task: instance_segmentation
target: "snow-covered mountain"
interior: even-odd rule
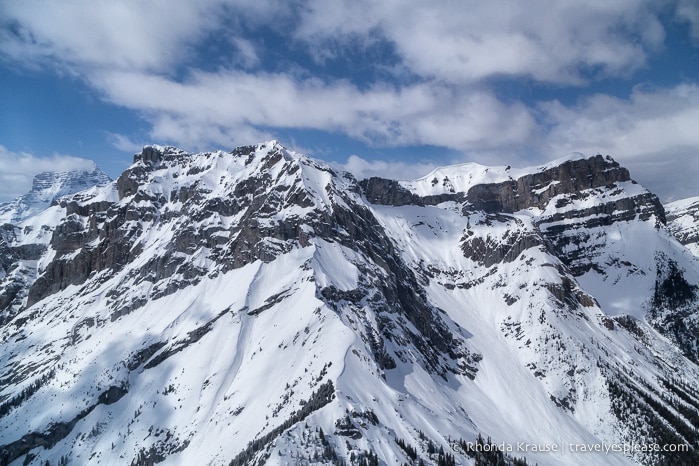
[[[34,177],[30,192],[19,197],[13,201],[5,203],[0,203],[0,225],[7,223],[18,223],[45,210],[58,198],[85,190],[97,185],[108,184],[111,180],[108,175],[95,166],[90,169],[60,172],[43,172]]]
[[[685,245],[694,255],[699,256],[699,196],[672,202],[665,206],[668,221],[667,225],[669,229],[681,243]]]
[[[3,351],[0,355],[0,465],[36,464],[271,464],[542,464],[696,464],[699,459],[699,261],[667,231],[664,206],[609,157],[573,155],[544,166],[518,170],[467,164],[442,168],[417,181],[397,181],[375,178],[360,181],[271,141],[226,152],[191,154],[172,147],[147,146],[115,182],[63,198],[41,213],[2,230],[5,281],[0,286]],[[8,279],[25,261],[35,264],[9,302]],[[32,251],[31,260],[19,257],[24,249]]]
[[[51,205],[59,201],[61,197],[68,196],[98,186],[105,186],[111,183],[111,178],[94,165],[89,169],[60,172],[43,172],[34,177],[31,190],[13,201],[0,204],[0,323],[8,320],[25,303],[29,286],[36,279],[38,262],[45,255],[54,228],[60,221],[64,213],[61,209],[48,209]]]

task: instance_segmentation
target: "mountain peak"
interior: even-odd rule
[[[618,171],[618,179],[624,178],[629,179],[628,170],[620,166],[611,156],[593,155],[586,155],[579,152],[574,152],[544,164],[522,168],[514,168],[510,166],[487,166],[476,163],[470,162],[437,168],[428,174],[415,180],[399,181],[401,185],[418,196],[429,196],[459,193],[467,193],[470,188],[476,185],[501,183],[522,178],[531,175],[548,173],[550,178],[555,178],[558,172],[567,171],[585,170],[590,174],[597,176],[609,171]]]
[[[246,189],[255,191],[263,188],[272,189],[273,185],[288,186],[296,182],[305,185],[322,182],[323,186],[317,186],[311,190],[322,197],[329,180],[322,181],[314,172],[323,172],[333,176],[334,172],[327,164],[312,159],[288,149],[274,139],[266,142],[236,148],[229,152],[222,151],[191,153],[175,147],[154,145],[145,146],[142,151],[134,156],[134,163],[116,180],[120,199],[140,192],[146,197],[161,196],[168,199],[181,197],[176,191],[193,188],[217,195],[232,188],[239,181],[245,179],[249,185]],[[253,179],[258,180],[257,184],[253,183]]]
[[[48,207],[59,198],[85,190],[97,185],[103,185],[111,181],[108,175],[93,163],[91,167],[86,167],[80,170],[56,172],[43,172],[34,176],[31,190],[27,193],[8,203],[0,205],[0,223],[17,223],[42,211]]]

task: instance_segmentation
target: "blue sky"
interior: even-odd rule
[[[131,162],[133,153],[146,143],[171,144],[190,151],[222,149],[273,139],[317,158],[339,164],[361,176],[378,175],[406,178],[423,175],[436,166],[469,161],[495,165],[530,166],[574,152],[610,154],[631,170],[632,176],[667,201],[699,194],[699,5],[695,0],[514,1],[313,0],[297,1],[265,0],[96,1],[0,0],[0,200],[7,200],[27,190],[35,171],[87,166],[91,159],[114,178]]]

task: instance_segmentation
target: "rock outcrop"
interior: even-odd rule
[[[699,198],[695,197],[669,203],[665,206],[667,213],[667,224],[670,231],[678,240],[682,244],[686,246],[694,255],[699,256]]]
[[[555,196],[576,194],[593,188],[610,187],[616,183],[630,181],[629,171],[610,158],[597,155],[587,159],[572,160],[542,171],[526,175],[516,179],[500,183],[486,184],[479,184],[468,190],[467,199],[474,209],[492,213],[511,213],[533,207],[544,208]]]

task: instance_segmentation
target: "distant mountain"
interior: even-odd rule
[[[60,199],[42,213],[1,229],[4,278],[0,285],[0,465],[91,464],[140,466],[156,464],[277,465],[524,465],[664,465],[699,464],[699,264],[667,229],[665,210],[656,196],[631,179],[629,171],[609,157],[575,154],[542,166],[523,169],[465,164],[442,168],[418,180],[400,181],[377,178],[359,180],[272,141],[233,150],[192,154],[173,147],[147,146],[116,181]]]
[[[683,244],[695,255],[699,257],[699,197],[694,197],[669,203],[665,206],[668,220],[668,228],[678,239]]]
[[[59,197],[76,193],[98,185],[108,184],[112,180],[96,166],[90,170],[85,170],[58,172],[45,172],[38,174],[34,177],[30,192],[19,197],[13,201],[6,203],[0,203],[0,225],[6,223],[17,223],[46,209]]]
[[[51,239],[55,225],[60,221],[64,212],[59,209],[50,209],[61,197],[72,195],[90,188],[97,189],[111,183],[111,179],[96,166],[91,169],[59,172],[44,172],[34,176],[32,190],[10,202],[0,204],[0,311],[0,322],[8,321],[25,302],[29,286],[36,278],[38,267]]]

